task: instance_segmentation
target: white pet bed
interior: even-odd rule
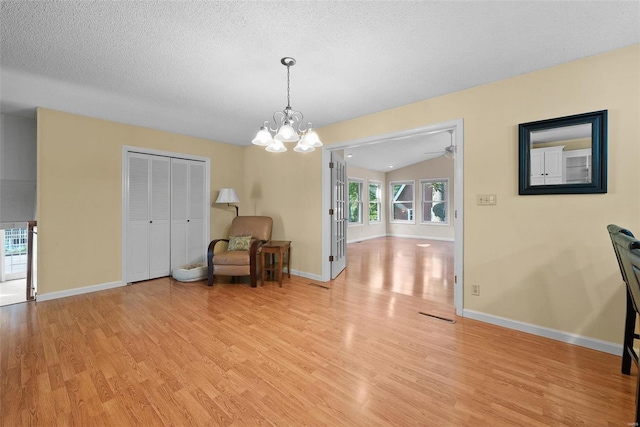
[[[202,280],[206,278],[207,274],[207,265],[203,263],[195,263],[182,266],[173,270],[172,274],[173,278],[179,281],[184,282],[189,282]]]

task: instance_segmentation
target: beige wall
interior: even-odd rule
[[[347,242],[352,242],[379,236],[392,235],[409,237],[432,238],[446,240],[454,240],[454,228],[452,220],[448,225],[433,225],[420,223],[420,216],[418,212],[420,208],[420,179],[449,178],[449,210],[453,213],[454,187],[454,174],[453,161],[443,156],[438,158],[422,162],[402,168],[387,172],[380,172],[348,165],[347,159],[347,173],[349,178],[358,178],[364,180],[364,187],[366,192],[369,180],[379,181],[382,185],[382,224],[368,224],[367,198],[365,193],[365,202],[364,225],[349,225]],[[416,224],[402,224],[389,222],[389,205],[388,198],[390,181],[414,180],[416,187]]]
[[[389,182],[396,181],[411,180],[415,182],[415,224],[400,224],[387,221],[387,234],[392,235],[411,237],[419,237],[446,240],[453,240],[455,235],[452,214],[454,207],[454,165],[453,160],[443,156],[434,159],[425,161],[403,168],[387,172],[386,175],[386,191],[389,192]],[[435,178],[449,178],[449,209],[448,213],[449,219],[449,224],[421,224],[421,194],[420,179],[433,179]],[[390,208],[387,206],[387,213]]]
[[[387,231],[386,226],[386,220],[388,209],[386,209],[387,193],[387,186],[384,172],[380,172],[349,165],[347,160],[347,174],[349,178],[357,178],[363,180],[363,224],[349,225],[347,231],[347,242],[349,243],[362,240],[386,235]],[[377,223],[369,223],[368,185],[370,181],[376,181],[380,183],[382,191],[381,208],[381,222]]]
[[[307,273],[313,277],[321,275],[321,163],[322,153],[319,149],[309,153],[298,153],[293,151],[293,146],[289,145],[289,151],[282,153],[267,153],[263,147],[253,146],[245,148],[245,192],[248,196],[248,206],[243,214],[272,216],[274,222],[272,237],[275,239],[292,241],[291,268],[297,272]]]
[[[605,227],[609,223],[617,223],[640,231],[640,44],[624,49],[355,119],[319,129],[320,138],[327,145],[464,118],[464,231],[464,307],[493,315],[621,344],[624,309],[624,291]],[[607,194],[530,196],[518,196],[518,123],[609,109],[609,190]],[[304,242],[305,251],[294,256],[306,258],[304,271],[321,274],[321,216],[321,161],[317,151],[307,158],[297,153],[286,153],[285,157],[270,157],[263,151],[251,150],[251,164],[265,166],[246,171],[246,185],[263,182],[278,188],[268,191],[275,199],[268,204],[286,212],[303,207],[306,215],[286,214],[291,226],[298,231],[287,234],[291,240]],[[497,193],[498,205],[490,207],[476,205],[476,194]],[[481,296],[470,296],[471,283],[481,285]]]
[[[621,344],[625,293],[605,228],[609,222],[640,230],[640,44],[624,49],[355,119],[319,129],[320,138],[327,145],[464,118],[464,231],[464,308]],[[320,276],[322,261],[321,211],[322,203],[322,152],[272,154],[257,146],[240,149],[211,142],[44,110],[39,113],[38,129],[40,252],[48,255],[39,257],[41,293],[120,280],[121,144],[128,144],[209,156],[212,160],[212,193],[222,186],[236,186],[240,193],[242,214],[267,214],[274,217],[274,237],[293,240],[292,269]],[[607,194],[581,195],[518,196],[518,123],[609,109],[609,189]],[[499,203],[494,207],[476,206],[476,194],[497,193]],[[231,219],[212,213],[212,236]],[[84,238],[70,243],[67,231],[80,230]],[[471,283],[481,285],[481,296],[470,296]],[[72,269],[68,267],[70,253],[80,254]]]
[[[122,146],[126,145],[196,155],[211,158],[211,200],[214,201],[221,187],[236,187],[241,200],[245,200],[243,174],[243,148],[196,138],[184,136],[44,109],[38,109],[38,253],[38,291],[40,295],[58,291],[121,281],[122,246],[121,242],[122,214]],[[211,236],[221,236],[234,216],[233,210],[213,207],[211,211]]]

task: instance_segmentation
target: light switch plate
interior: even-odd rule
[[[497,195],[495,194],[478,194],[477,197],[477,205],[484,206],[492,206],[497,204]]]

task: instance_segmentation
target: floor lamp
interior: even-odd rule
[[[239,209],[237,205],[231,205],[231,203],[236,203],[240,201],[234,189],[232,188],[222,188],[220,191],[215,203],[227,203],[228,206],[234,206],[236,210],[236,217],[239,213]]]

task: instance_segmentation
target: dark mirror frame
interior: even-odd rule
[[[564,194],[607,193],[607,110],[593,112],[544,120],[520,124],[519,129],[519,195]],[[592,160],[592,178],[591,183],[580,183],[530,186],[531,161],[530,154],[531,145],[530,140],[531,132],[582,124],[591,123]]]

